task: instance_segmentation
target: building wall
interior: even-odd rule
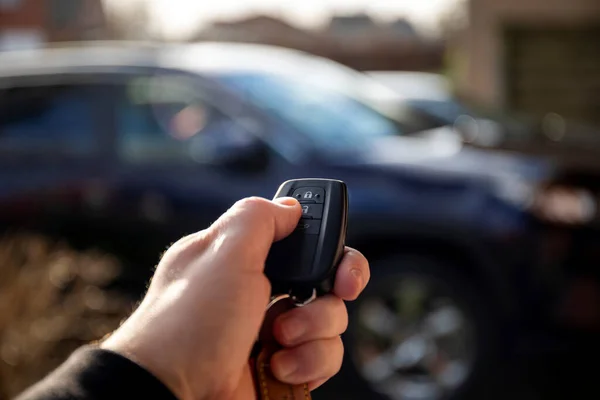
[[[460,75],[458,85],[459,92],[475,101],[492,106],[502,106],[506,104],[505,93],[504,69],[505,61],[503,51],[503,28],[508,25],[533,26],[577,26],[596,23],[600,22],[600,0],[469,0],[469,26],[466,32],[461,37],[463,50],[467,60],[464,69]]]
[[[70,23],[63,26],[49,26],[49,39],[52,41],[62,41],[93,40],[107,38],[108,33],[106,17],[104,8],[100,0],[79,0],[79,10],[74,16],[74,20]]]
[[[42,27],[44,16],[44,8],[40,6],[39,0],[21,0],[17,2],[13,2],[15,6],[9,6],[0,2],[0,50],[5,50],[22,47],[34,47],[42,45],[46,40],[46,35]]]
[[[364,18],[335,17],[335,28],[312,31],[300,29],[274,17],[259,16],[240,20],[214,24],[195,36],[193,40],[204,41],[223,40],[227,41],[260,43],[292,48],[329,58],[358,70],[392,70],[437,71],[443,68],[445,46],[445,42],[427,40],[419,37],[410,30],[410,26],[404,26],[402,20],[396,21],[396,25],[378,25],[364,22]],[[347,24],[348,20],[361,22]]]
[[[41,2],[38,0],[21,0],[17,2],[15,7],[3,7],[0,0],[0,29],[20,28],[29,27],[38,27],[43,23],[45,11],[44,7],[40,6]]]
[[[108,37],[106,17],[102,0],[60,0],[52,2],[51,0],[0,0],[0,50],[23,47],[42,46],[47,42],[103,39]],[[78,11],[73,13],[73,19],[62,25],[55,24],[52,7],[58,4],[68,7],[73,5],[80,4]]]

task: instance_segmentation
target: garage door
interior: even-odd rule
[[[506,30],[506,83],[507,105],[512,109],[540,116],[553,112],[575,120],[591,123],[600,126],[600,24],[579,28],[512,28]]]

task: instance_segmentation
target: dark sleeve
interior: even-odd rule
[[[149,372],[134,362],[116,353],[91,346],[84,346],[73,353],[67,361],[45,378],[20,395],[16,400],[94,400],[139,399],[178,400],[165,385]]]

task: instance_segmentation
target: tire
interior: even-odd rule
[[[500,324],[481,287],[459,273],[457,268],[427,256],[413,255],[400,255],[372,264],[373,276],[367,288],[357,301],[349,305],[350,320],[347,333],[343,336],[346,351],[343,369],[331,388],[348,399],[413,400],[449,400],[473,398],[490,398],[492,378],[498,366],[498,356],[501,351],[500,336]],[[391,318],[391,314],[383,314],[386,318],[372,317],[385,299],[394,298],[393,304],[410,312]],[[411,358],[417,359],[422,356],[423,364],[433,364],[432,359],[440,365],[446,365],[436,380],[427,378],[427,372]],[[373,325],[379,325],[393,337],[392,343],[379,346],[380,336],[365,328],[368,320]],[[424,313],[423,321],[419,322],[418,313],[405,305],[406,301],[395,299],[407,297],[410,290],[414,292],[412,309],[430,309]],[[392,360],[397,365],[393,368],[365,368],[366,365],[383,365],[376,360]],[[394,353],[376,353],[381,348],[394,349]],[[397,322],[393,328],[385,327],[389,320]],[[398,364],[406,364],[405,370],[394,370]],[[394,356],[376,357],[372,354],[394,354]],[[418,348],[424,349],[418,357],[413,350]],[[444,353],[442,349],[444,342],[450,350]],[[426,295],[419,296],[416,287],[423,293],[430,292]],[[420,302],[424,303],[422,307],[414,306]],[[447,382],[437,386],[434,382]],[[417,326],[434,328],[413,328]],[[398,323],[404,328],[398,329]]]

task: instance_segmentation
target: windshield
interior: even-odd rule
[[[220,81],[240,92],[251,101],[274,116],[304,133],[318,145],[333,148],[362,146],[374,138],[401,134],[398,124],[372,108],[350,97],[332,89],[290,76],[260,74],[231,74],[219,77]]]

